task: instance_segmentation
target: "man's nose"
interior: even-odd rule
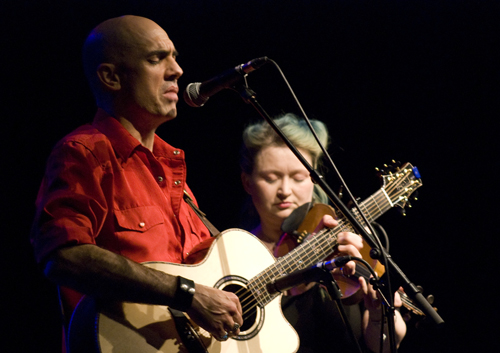
[[[182,76],[183,72],[182,68],[180,66],[177,62],[176,60],[170,60],[167,68],[165,74],[165,79],[167,80],[178,79]]]

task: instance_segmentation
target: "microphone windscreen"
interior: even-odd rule
[[[200,94],[200,89],[201,83],[197,82],[195,83],[190,83],[186,88],[184,92],[183,97],[185,101],[189,106],[194,107],[200,107],[202,106],[207,102],[208,98],[202,97]]]

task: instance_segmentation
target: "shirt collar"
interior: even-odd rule
[[[111,116],[105,111],[103,109],[99,108],[94,118],[92,125],[109,139],[113,147],[117,153],[124,161],[129,158],[136,148],[142,146],[140,142],[130,134],[120,122]],[[172,158],[183,158],[183,151],[179,149],[176,149],[167,143],[155,134],[153,150],[155,156],[160,156]]]

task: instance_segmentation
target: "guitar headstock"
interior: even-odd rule
[[[392,207],[397,206],[403,210],[403,215],[405,215],[404,210],[405,207],[411,207],[410,199],[416,200],[416,189],[423,185],[418,169],[409,163],[403,165],[399,162],[392,161],[394,162],[391,166],[385,165],[383,169],[376,168],[383,182],[383,186],[382,189],[386,196],[390,201]]]

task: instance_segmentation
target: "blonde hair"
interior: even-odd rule
[[[248,174],[252,173],[255,161],[255,157],[262,148],[273,145],[280,146],[285,144],[281,138],[273,129],[267,121],[260,121],[246,127],[243,133],[243,142],[240,154],[240,167],[242,172]],[[312,168],[317,169],[322,167],[321,159],[323,153],[308,125],[304,120],[291,113],[288,113],[273,120],[284,134],[296,148],[304,150],[309,153],[312,159]],[[316,120],[310,120],[310,122],[323,145],[327,148],[329,141],[329,137],[327,127],[323,122]],[[313,201],[327,203],[329,199],[319,186],[314,185],[314,190]]]

